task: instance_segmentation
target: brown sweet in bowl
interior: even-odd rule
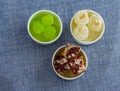
[[[65,44],[67,45],[61,47],[54,53],[52,62],[53,68],[56,74],[64,79],[70,80],[75,79],[79,77],[86,71],[87,66],[88,62],[87,64],[87,59],[86,55],[82,49],[80,48],[81,47],[70,43]]]

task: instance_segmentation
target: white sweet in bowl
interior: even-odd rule
[[[105,30],[105,24],[103,19],[100,14],[92,10],[81,10],[77,12],[73,15],[73,16],[70,23],[70,31],[75,41],[81,44],[85,45],[89,45],[94,43],[100,39],[103,35]]]

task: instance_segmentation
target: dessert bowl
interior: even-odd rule
[[[62,29],[63,27],[62,22],[60,18],[57,14],[52,11],[48,10],[40,10],[38,11],[33,14],[32,15],[29,19],[28,21],[27,28],[29,36],[36,42],[42,45],[45,45],[50,44],[54,42],[59,38],[62,33]]]
[[[64,45],[58,48],[54,53],[52,59],[52,66],[54,71],[57,75],[58,76],[63,79],[68,80],[73,80],[78,78],[82,76],[86,71],[88,64],[88,60],[86,54],[80,47],[73,44],[67,43],[67,45]]]
[[[103,19],[101,15],[98,13],[92,10],[81,10],[77,12],[73,15],[73,16],[70,22],[70,31],[74,40],[80,44],[87,45],[93,44],[94,43],[98,41],[103,36],[105,29],[105,24]]]

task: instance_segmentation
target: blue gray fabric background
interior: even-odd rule
[[[120,0],[0,0],[0,91],[120,91]],[[102,15],[105,21],[106,26],[104,35],[99,41],[94,44],[89,46],[85,46],[81,45],[82,49],[85,50],[89,60],[89,63],[87,71],[83,76],[78,79],[71,81],[66,81],[56,76],[52,68],[51,63],[51,58],[55,50],[59,47],[69,42],[77,44],[73,39],[71,35],[69,26],[70,20],[75,12],[81,9],[91,9],[96,11]],[[57,41],[50,45],[44,46],[39,45],[32,41],[27,32],[27,22],[29,17],[36,11],[41,9],[48,9],[53,11],[57,13],[61,18],[64,26],[63,28],[63,32],[61,36]]]

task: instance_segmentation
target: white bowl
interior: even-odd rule
[[[54,63],[54,58],[57,52],[61,49],[65,47],[67,45],[64,45],[60,47],[54,52],[52,59],[52,66],[54,71],[57,75],[58,76],[63,79],[66,80],[73,80],[78,78],[82,76],[85,72],[82,73],[75,77],[69,78],[63,76],[58,73],[57,72],[54,67],[53,61]],[[86,65],[85,66],[87,71],[88,63],[88,59],[86,54],[81,48],[81,50],[85,57],[86,61]]]
[[[48,10],[40,10],[38,11],[37,11],[31,15],[31,16],[28,21],[27,26],[28,33],[33,40],[39,44],[44,45],[50,44],[54,42],[59,38],[62,33],[63,26],[62,22],[60,18],[55,12]],[[29,28],[31,20],[35,17],[34,16],[38,14],[38,13],[42,13],[40,12],[46,12],[51,13],[57,17],[59,21],[61,26],[60,27],[60,32],[58,36],[53,40],[48,42],[42,42],[34,38],[30,32],[30,29]]]
[[[103,28],[102,26],[101,35],[100,33],[99,37],[92,41],[82,41],[77,39],[74,34],[73,31],[72,27],[73,19],[76,13],[74,14],[70,22],[70,31],[74,40],[78,43],[84,45],[88,45],[92,44],[96,42],[100,39],[101,39],[102,35],[103,36],[105,29],[105,24],[104,20],[100,14],[92,10],[88,10],[84,9],[85,11],[93,13],[99,16],[101,19],[103,23]],[[81,9],[80,11],[82,11]],[[79,11],[78,10],[78,12],[79,12]]]

